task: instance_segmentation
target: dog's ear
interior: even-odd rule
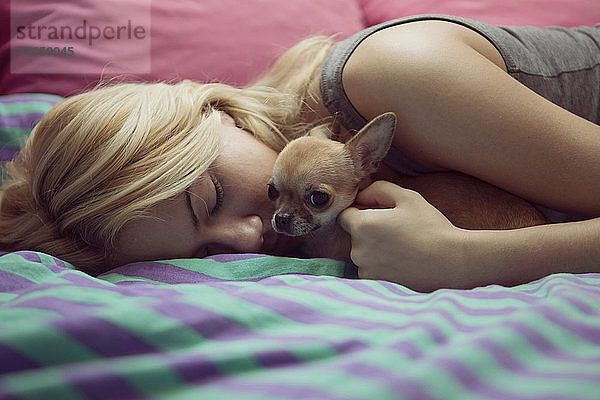
[[[345,144],[345,146],[349,152],[355,164],[362,171],[368,172],[370,174],[376,172],[380,163],[386,155],[391,145],[395,128],[396,117],[394,113],[388,112],[373,119]]]
[[[331,139],[333,136],[333,132],[328,128],[327,124],[323,124],[315,127],[308,131],[307,136],[319,138],[324,139]]]

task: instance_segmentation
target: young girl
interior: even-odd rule
[[[388,164],[401,174],[418,175],[442,171],[455,171],[473,176],[534,203],[555,223],[513,230],[469,230],[458,228],[417,193],[388,182],[377,182],[357,195],[358,208],[349,208],[340,215],[339,222],[352,236],[351,256],[362,278],[391,280],[418,290],[431,290],[442,287],[467,288],[491,283],[517,284],[556,272],[600,272],[600,184],[600,47],[600,28],[501,28],[457,17],[419,16],[392,21],[367,29],[336,45],[328,38],[310,38],[288,51],[263,78],[247,88],[239,89],[219,84],[123,84],[103,87],[67,99],[54,107],[38,124],[17,159],[7,167],[14,179],[3,187],[0,199],[0,250],[29,249],[48,252],[94,275],[128,262],[183,257],[197,257],[226,252],[260,252],[290,256],[302,242],[275,234],[269,222],[273,209],[266,190],[274,160],[287,141],[324,122],[344,132],[355,132],[369,119],[390,110],[399,117]]]

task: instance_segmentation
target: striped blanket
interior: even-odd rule
[[[559,274],[513,288],[490,286],[467,291],[441,290],[422,295],[390,282],[346,279],[348,269],[344,262],[322,259],[304,260],[255,255],[237,255],[131,264],[94,279],[53,256],[35,252],[0,253],[0,400],[11,399],[261,399],[361,399],[600,399],[600,274],[575,275]],[[0,96],[0,166],[15,155],[36,122],[61,97],[39,94]]]
[[[425,295],[388,282],[344,278],[344,262],[322,259],[305,260],[255,255],[245,255],[139,263],[121,267],[95,279],[44,253],[23,251],[0,255],[0,399],[320,399],[600,399],[600,274],[559,274],[513,288],[491,286],[468,290],[440,290]]]

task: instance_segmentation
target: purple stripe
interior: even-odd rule
[[[378,321],[366,321],[361,319],[344,317],[321,313],[320,311],[289,300],[272,296],[266,293],[251,293],[240,291],[231,293],[230,295],[243,299],[249,302],[263,307],[296,322],[308,325],[334,325],[361,330],[382,329],[399,330],[404,329],[419,328],[428,332],[436,343],[443,343],[448,340],[437,325],[428,322],[422,321],[414,321],[404,324],[396,324]]]
[[[20,102],[30,102],[34,101],[37,102],[41,102],[53,105],[57,103],[63,99],[60,97],[53,99],[46,96],[40,96],[36,94],[12,94],[10,95],[5,95],[0,97],[0,104],[8,104]]]
[[[61,277],[64,280],[72,283],[79,287],[90,287],[99,288],[103,289],[112,287],[109,285],[104,284],[100,281],[95,278],[80,271],[69,269],[71,268],[64,268]]]
[[[39,283],[28,288],[17,291],[21,295],[42,291],[49,288],[68,286],[72,286],[80,288],[86,287],[90,288],[99,289],[129,297],[145,297],[156,298],[160,300],[173,298],[182,295],[180,292],[167,286],[140,285],[135,287],[129,286],[120,287],[110,284],[104,284],[94,281],[94,278],[86,278],[74,273],[69,273],[61,276],[66,282],[54,283]],[[76,285],[71,285],[69,281],[74,282]]]
[[[125,329],[111,322],[92,315],[95,310],[102,307],[100,305],[83,303],[48,297],[40,297],[18,303],[17,307],[23,307],[53,311],[61,315],[65,319],[57,319],[52,322],[54,326],[86,347],[104,357],[115,357],[158,352],[159,350],[145,342]]]
[[[489,399],[509,399],[513,400],[522,399],[532,399],[528,395],[524,397],[516,395],[512,392],[510,396],[507,392],[499,390],[495,387],[491,387],[480,380],[478,376],[469,368],[463,365],[459,361],[447,358],[445,359],[437,359],[436,362],[437,366],[449,373],[464,387],[465,391],[469,390],[471,394],[478,393],[482,395],[482,398]]]
[[[119,267],[108,272],[109,273],[115,273],[127,276],[143,278],[170,284],[189,283],[199,283],[217,279],[198,272],[185,269],[168,263],[154,262],[143,262]]]
[[[549,341],[546,338],[533,328],[523,323],[514,321],[503,321],[502,324],[504,328],[511,328],[514,332],[519,334],[527,340],[528,344],[544,355],[564,361],[585,363],[591,361],[596,362],[600,362],[600,356],[591,357],[589,356],[579,356],[572,354],[566,354]]]
[[[128,399],[141,398],[142,396],[122,377],[95,364],[93,367],[89,368],[79,366],[71,368],[65,370],[67,382],[81,391],[85,398],[90,400],[121,399]]]
[[[600,311],[594,308],[580,299],[575,297],[573,297],[568,294],[562,297],[575,307],[582,313],[587,315],[596,317],[600,316]]]
[[[24,250],[25,251],[17,251],[12,253],[18,255],[28,261],[34,262],[41,263],[41,259],[38,253],[37,252]]]
[[[476,393],[480,394],[481,398],[490,399],[532,400],[531,396],[527,394],[520,395],[513,392],[504,391],[494,386],[490,386],[483,381],[474,373],[472,369],[464,365],[456,359],[438,359],[436,363],[440,367],[454,376],[472,396]],[[563,395],[546,393],[542,396],[538,391],[539,396],[533,397],[548,400],[564,400],[565,396]]]
[[[234,393],[257,392],[273,398],[300,399],[308,398],[341,400],[342,398],[317,388],[303,387],[281,384],[271,381],[266,382],[255,380],[251,383],[240,382],[237,376],[226,377],[216,363],[206,359],[206,355],[198,354],[170,353],[163,356],[168,361],[171,367],[187,382],[199,385],[212,384],[225,389]],[[276,351],[269,356],[263,355],[259,357],[262,362],[268,364],[267,367],[283,367],[288,362],[295,360],[295,356]]]
[[[343,396],[336,395],[327,390],[312,387],[300,386],[292,384],[278,383],[272,380],[262,381],[256,379],[252,382],[240,382],[235,377],[222,380],[216,385],[233,393],[231,398],[235,398],[235,393],[256,393],[270,398],[287,399],[294,399],[303,400],[308,399],[331,400],[348,400],[347,396]]]
[[[197,307],[186,303],[173,301],[165,301],[158,304],[151,305],[152,308],[161,314],[177,320],[205,338],[213,340],[234,340],[251,335],[253,336],[251,331],[246,327],[231,319],[203,308]]]
[[[431,335],[437,343],[444,343],[448,340],[439,327],[433,324],[417,320],[400,326],[381,322],[368,322],[361,320],[324,315],[316,310],[288,300],[273,297],[264,293],[257,294],[236,292],[231,295],[240,297],[249,302],[262,306],[288,318],[294,321],[310,325],[323,323],[349,327],[355,329],[374,329],[378,328],[391,329],[412,329],[416,328],[423,329]],[[599,341],[600,335],[595,328],[586,327],[580,335],[595,343]],[[539,335],[535,331],[529,332],[529,335],[522,333],[531,343],[535,347],[539,349],[541,344],[535,341],[540,339]],[[453,315],[452,321],[455,329],[459,331],[466,331],[463,327],[457,324]],[[562,319],[562,324],[570,323],[570,321]],[[466,328],[470,331],[479,330],[471,327]],[[572,327],[577,334],[579,327]],[[504,320],[503,325],[512,322]],[[531,333],[537,334],[532,338]],[[535,308],[530,308],[534,312]]]
[[[509,288],[502,288],[497,291],[490,291],[486,289],[458,290],[460,289],[441,289],[431,293],[412,292],[408,289],[400,285],[385,281],[374,281],[352,280],[345,283],[357,290],[367,294],[392,301],[398,301],[400,296],[402,301],[407,301],[412,304],[427,303],[442,298],[446,299],[450,296],[457,298],[477,299],[478,300],[484,299],[489,300],[508,299],[529,302],[533,296],[519,292]],[[375,290],[370,286],[375,283],[390,291],[395,296],[387,296]],[[305,277],[314,280],[315,277]],[[541,299],[538,297],[533,297],[533,299]],[[538,288],[536,291],[540,290],[545,288]]]
[[[58,258],[44,253],[46,256],[51,258],[56,265],[42,263],[41,256],[40,258],[40,253],[33,251],[17,251],[12,253],[19,255],[28,261],[33,262],[39,263],[45,266],[50,269],[54,272],[61,272],[65,270],[73,270],[73,268],[67,266],[62,260]]]
[[[382,386],[390,388],[398,397],[404,399],[425,400],[433,398],[423,387],[419,382],[409,378],[405,378],[392,373],[390,371],[399,371],[394,368],[386,369],[382,369],[375,366],[359,362],[354,362],[350,363],[346,363],[340,367],[348,373],[356,376],[363,380],[367,379],[378,382]],[[425,385],[429,385],[431,382],[424,382]]]
[[[251,330],[245,326],[231,319],[201,307],[171,301],[154,305],[153,309],[168,317],[175,319],[207,339],[223,341],[256,340],[277,341],[277,343],[286,347],[296,344],[303,344],[308,341],[321,342],[341,354],[346,354],[364,349],[367,345],[357,340],[346,340],[342,342],[324,341],[322,337],[305,335],[301,337],[290,335],[262,334]],[[257,358],[265,362],[277,362],[277,360],[264,360],[263,355],[257,354]],[[296,357],[290,354],[289,357]]]
[[[26,251],[18,251],[11,253],[21,257],[25,260],[29,262],[32,262],[37,263],[46,267],[52,271],[53,272],[62,272],[63,268],[57,268],[57,267],[53,265],[49,265],[42,263],[40,255],[36,252],[34,251],[30,251],[24,250]]]
[[[361,320],[343,319],[329,315],[323,316],[316,310],[282,299],[274,298],[263,293],[251,294],[246,293],[238,296],[252,303],[261,305],[292,320],[307,324],[317,324],[321,323],[336,324],[361,329],[381,327],[395,329],[423,328],[435,338],[438,343],[442,343],[447,342],[447,338],[441,332],[437,326],[416,321],[400,326],[382,323],[369,323]],[[544,341],[542,337],[536,332],[528,330],[524,332],[520,329],[520,333],[536,348],[541,351],[546,350],[550,344]],[[566,357],[559,352],[559,358],[564,358]],[[185,314],[191,312],[191,310],[182,313]],[[512,321],[506,321],[502,323],[509,323]]]
[[[0,342],[0,360],[3,360],[0,363],[0,374],[4,374],[14,372],[16,372],[38,368],[38,364],[34,362],[34,361]]]
[[[208,360],[204,354],[192,354],[179,352],[163,354],[163,358],[168,361],[169,365],[188,383],[205,384],[214,381],[221,381],[225,375],[214,361]],[[286,350],[275,349],[277,350],[269,350],[254,354],[253,356],[263,367],[270,368],[279,368],[296,364],[304,364],[304,361],[299,359],[296,355]],[[340,349],[340,354],[345,354],[367,348],[367,346],[363,343],[353,340],[332,347]],[[287,345],[278,340],[276,346],[284,347]],[[309,339],[305,338],[300,343],[305,343]],[[295,338],[297,342],[299,338]],[[251,338],[244,338],[248,340]]]
[[[73,268],[69,266],[62,260],[56,257],[52,257],[57,266],[61,268],[70,269],[72,270]]]
[[[412,359],[418,359],[423,357],[423,354],[413,342],[403,340],[394,343],[388,346],[388,348]]]
[[[532,282],[530,284],[542,283],[546,284],[551,281],[562,281],[566,280],[570,283],[574,283],[578,285],[586,285],[592,287],[598,288],[598,285],[587,282],[580,278],[600,279],[600,273],[569,274],[565,273],[550,275]],[[540,289],[540,288],[536,289],[530,289],[532,291],[536,291]],[[528,292],[529,290],[523,290],[524,292]]]
[[[596,345],[600,345],[600,327],[579,321],[571,316],[567,317],[558,311],[547,306],[537,307],[531,311],[536,311],[543,315],[545,319],[555,324],[587,341]]]
[[[32,113],[20,114],[0,114],[0,125],[4,127],[9,127],[20,128],[30,130],[41,120],[45,113],[39,112],[30,112]]]
[[[0,291],[5,292],[13,292],[29,286],[33,285],[35,282],[13,273],[0,269]]]
[[[39,253],[34,251],[17,251],[12,253],[18,255],[24,259],[30,262],[34,262],[44,266],[53,272],[60,273],[66,270],[74,270],[67,266],[63,261],[58,258],[48,255],[54,261],[56,265],[50,264],[42,263],[41,258]]]
[[[294,287],[294,289],[313,293],[349,304],[367,307],[373,310],[408,315],[419,315],[423,312],[423,308],[415,309],[407,309],[403,307],[405,303],[422,305],[435,300],[440,300],[440,297],[424,295],[430,297],[424,301],[407,301],[399,302],[398,297],[388,296],[376,291],[371,287],[363,282],[352,281],[347,284],[358,291],[366,294],[371,298],[375,297],[386,301],[387,305],[374,300],[364,299],[357,299],[326,287],[311,285],[301,285]],[[508,314],[514,311],[518,307],[490,308],[474,308],[464,305],[457,300],[456,296],[452,294],[449,296],[444,296],[443,301],[451,304],[463,314],[471,316],[491,316]],[[461,326],[456,319],[456,314],[450,312],[442,308],[431,306],[427,308],[427,312],[435,312],[443,316],[446,320],[454,322],[456,326]],[[461,330],[465,330],[468,327],[464,324]]]
[[[555,288],[563,287],[569,290],[573,290],[573,287],[596,295],[600,295],[600,286],[588,283],[579,279],[568,279],[569,282],[564,282],[565,276],[559,276],[561,277],[547,278],[547,282],[537,288],[529,290],[521,290],[514,288],[497,287],[497,290],[490,291],[488,288],[479,288],[468,290],[442,289],[431,293],[407,293],[402,291],[398,291],[398,285],[388,282],[380,281],[376,282],[392,291],[403,297],[408,297],[411,304],[426,303],[441,298],[446,299],[448,295],[457,298],[461,298],[481,300],[515,300],[529,304],[544,300],[548,296],[539,296],[534,294],[541,291],[547,292]],[[600,274],[586,274],[591,278],[595,278],[600,279]],[[351,285],[361,284],[361,281],[351,281]],[[395,301],[399,300],[394,297]]]
[[[475,346],[480,347],[485,351],[492,355],[495,360],[505,369],[521,376],[525,376],[535,378],[541,378],[547,380],[560,380],[564,379],[587,380],[594,382],[600,382],[600,371],[595,373],[583,372],[559,372],[549,371],[545,372],[532,370],[527,368],[504,347],[500,344],[493,341],[492,339],[484,337],[469,344],[469,351],[475,350]],[[592,368],[597,366],[597,361],[589,360],[584,364],[589,364]],[[582,364],[582,360],[568,360],[567,364]],[[547,360],[553,365],[557,365],[557,357],[553,357]],[[536,360],[541,361],[537,357]]]
[[[15,156],[19,153],[20,149],[21,148],[15,147],[10,147],[0,146],[0,163],[8,162],[13,160]]]
[[[549,321],[564,328],[586,340],[596,345],[600,345],[600,328],[595,326],[575,321],[573,318],[566,317],[556,310],[544,305],[536,305],[528,308],[528,310],[534,313],[543,315]],[[338,299],[347,303],[367,306],[370,310],[387,311],[394,311],[400,314],[417,316],[422,314],[423,310],[400,310],[393,307],[382,306],[377,303],[356,301],[326,289],[313,286],[303,286],[296,288],[307,291],[318,293],[322,295]],[[451,313],[446,310],[433,307],[428,307],[426,312],[436,314],[450,322],[454,329],[461,332],[477,331],[481,327],[474,327],[460,323],[457,319],[459,315]],[[495,310],[475,310],[475,312],[468,308],[461,305],[453,299],[447,297],[443,300],[453,303],[464,314],[471,315],[493,315]],[[518,308],[507,309],[501,314],[509,314]],[[535,297],[539,301],[546,299]],[[560,298],[555,295],[553,299]]]
[[[205,257],[205,259],[211,259],[215,261],[222,262],[228,262],[259,258],[268,256],[264,254],[250,253],[233,253],[231,254],[221,254]]]
[[[51,297],[43,296],[21,301],[13,305],[12,308],[29,308],[50,311],[54,312],[67,319],[74,317],[81,317],[87,313],[92,309],[100,307],[98,305],[66,300],[56,297]]]
[[[286,350],[280,349],[270,349],[272,350],[261,351],[263,352],[254,353],[253,357],[260,363],[262,367],[269,368],[273,368],[284,367],[299,364],[303,364],[303,361],[294,354]]]
[[[12,394],[9,394],[3,386],[2,381],[0,381],[0,399],[5,400],[21,400],[23,399]]]
[[[330,347],[334,349],[340,354],[348,354],[356,352],[365,350],[369,348],[369,345],[356,339],[347,339],[342,342],[329,342],[327,343]],[[310,338],[306,338],[307,341],[310,341]]]
[[[148,297],[160,299],[174,299],[183,295],[177,290],[165,285],[144,285],[120,287],[109,283],[102,283],[103,281],[97,279],[79,272],[73,272],[62,276],[62,278],[71,282],[80,287],[90,287],[124,295],[130,297]]]
[[[214,362],[206,359],[206,356],[202,355],[178,352],[178,353],[165,353],[162,358],[166,360],[171,368],[176,371],[179,376],[186,382],[189,383],[206,384],[212,381],[217,381],[221,379],[225,376]]]
[[[171,299],[182,295],[180,292],[167,286],[150,285],[126,286],[118,286],[87,275],[81,272],[68,267],[63,267],[42,263],[37,253],[29,251],[20,251],[9,254],[16,254],[30,262],[35,262],[57,274],[68,271],[60,277],[65,281],[58,283],[41,283],[15,291],[22,295],[29,293],[33,293],[53,287],[69,285],[71,283],[79,287],[90,287],[116,293],[130,297],[149,297],[162,299],[165,298]],[[64,266],[65,264],[61,260],[54,258],[57,263]],[[4,292],[11,292],[7,290]]]

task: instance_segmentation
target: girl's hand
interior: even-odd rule
[[[461,257],[465,231],[454,226],[444,215],[431,205],[418,193],[385,181],[377,181],[359,193],[355,199],[356,207],[351,207],[340,213],[338,220],[343,229],[351,235],[352,241],[351,258],[358,267],[358,273],[360,278],[385,280],[395,282],[420,291],[429,291],[444,287],[463,288],[469,286],[469,280]]]

